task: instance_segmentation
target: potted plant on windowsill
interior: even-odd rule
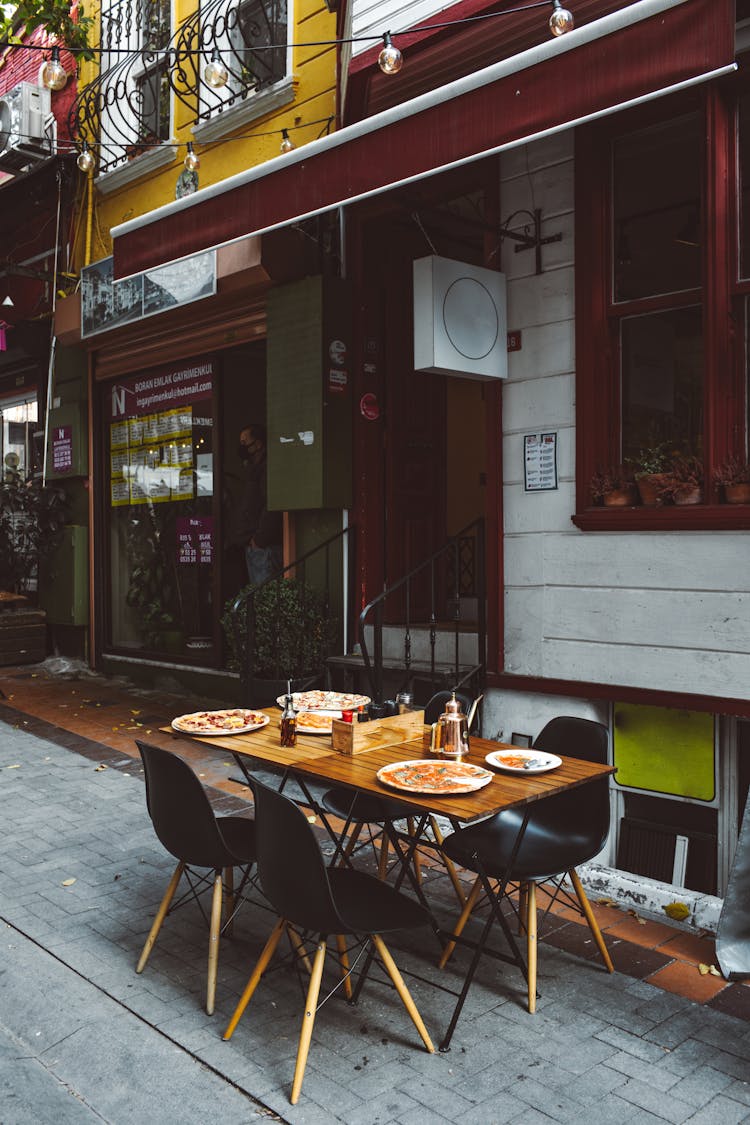
[[[662,491],[666,483],[667,473],[671,465],[669,446],[665,443],[641,450],[635,460],[636,469],[635,478],[642,503],[648,507],[654,507],[660,505],[664,499]]]
[[[725,501],[729,504],[750,504],[750,466],[747,459],[735,456],[727,458],[723,463],[716,468],[713,475],[715,483],[723,488]]]
[[[703,489],[704,473],[703,464],[699,457],[689,454],[674,453],[669,468],[665,474],[665,479],[660,489],[660,494],[662,501],[671,502],[679,506],[686,505],[699,504],[703,502]]]
[[[605,506],[616,507],[635,506],[638,502],[638,491],[634,478],[632,469],[625,465],[596,470],[591,479],[590,486],[591,497],[595,503],[601,503]]]

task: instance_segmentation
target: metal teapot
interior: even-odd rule
[[[469,718],[462,710],[461,703],[456,698],[454,691],[452,697],[446,704],[446,709],[436,722],[431,725],[431,738],[430,749],[432,753],[442,758],[452,760],[459,760],[468,756],[469,750]]]

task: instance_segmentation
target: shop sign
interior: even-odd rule
[[[529,434],[524,436],[524,471],[525,491],[537,491],[554,490],[558,487],[556,454],[557,442],[557,432]]]
[[[195,471],[193,441],[193,404],[211,397],[213,388],[213,362],[208,358],[131,377],[112,386],[110,392],[110,469],[111,505],[115,507],[158,502],[190,500],[195,496]]]
[[[177,563],[186,565],[198,563],[213,564],[213,517],[178,517],[176,521],[177,549]]]
[[[60,473],[70,472],[73,468],[72,435],[73,427],[70,425],[59,427],[54,427],[52,433],[52,465],[53,471]]]

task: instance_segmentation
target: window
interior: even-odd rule
[[[746,360],[750,285],[750,216],[744,221],[745,197],[750,202],[750,94],[731,97],[709,86],[679,98],[665,99],[578,131],[576,142],[576,214],[587,219],[576,223],[577,387],[577,511],[573,521],[585,530],[750,526],[750,511],[722,504],[723,492],[714,482],[714,470],[730,456],[744,458],[747,451],[748,411],[748,365]],[[623,463],[636,470],[641,455],[661,451],[668,459],[677,454],[700,460],[704,470],[703,502],[690,508],[666,504],[652,509],[632,507],[616,510],[596,507],[591,496],[592,475]]]
[[[201,10],[201,37],[209,57],[208,43],[214,45],[229,73],[228,84],[217,89],[200,82],[200,97],[199,118],[205,121],[271,88],[287,76],[289,65],[289,50],[287,42],[287,0],[231,0],[217,5],[214,1]]]
[[[107,171],[169,139],[171,134],[171,96],[168,75],[169,60],[167,50],[171,36],[171,0],[114,0],[102,7],[102,54],[100,79],[96,85],[102,142],[101,171]]]

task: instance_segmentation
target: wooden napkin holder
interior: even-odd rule
[[[424,710],[418,710],[361,723],[357,721],[350,723],[334,718],[332,722],[332,746],[334,750],[345,755],[353,755],[376,748],[393,745],[422,738],[424,727]]]

